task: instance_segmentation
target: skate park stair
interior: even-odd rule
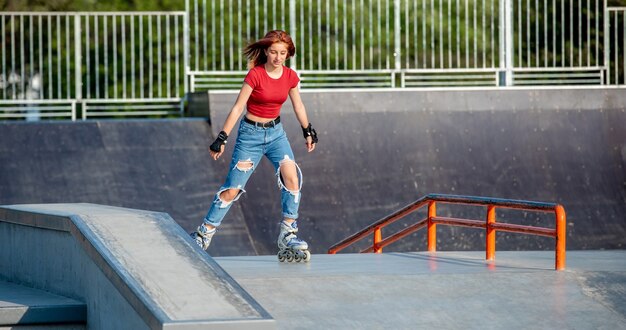
[[[243,326],[264,329],[275,328],[274,319],[251,297],[211,258],[195,244],[188,235],[168,214],[92,204],[32,204],[0,206],[0,279],[82,302],[78,305],[69,304],[70,310],[81,308],[86,309],[86,324],[89,329],[204,329],[230,329]],[[13,303],[5,290],[0,290],[0,300],[8,304]],[[18,311],[6,317],[16,317]],[[23,292],[29,288],[20,288]]]
[[[40,290],[34,289],[8,282],[0,281],[0,328],[12,326],[13,327],[25,325],[50,324],[55,324],[55,329],[85,329],[86,317],[86,305],[76,300],[64,297]]]

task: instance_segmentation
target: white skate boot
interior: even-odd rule
[[[306,262],[310,261],[311,254],[308,250],[308,243],[298,238],[295,234],[298,230],[296,222],[289,224],[284,221],[281,221],[280,226],[280,232],[278,238],[278,245],[279,251],[277,255],[280,262],[288,261],[289,262],[295,261],[296,262]]]
[[[216,227],[211,230],[210,230],[205,226],[203,224],[198,227],[196,231],[191,233],[190,235],[203,250],[207,250],[211,242],[213,236],[216,232]]]

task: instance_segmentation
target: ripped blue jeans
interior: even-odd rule
[[[230,208],[233,202],[237,201],[244,192],[245,185],[264,155],[272,162],[276,171],[278,185],[281,190],[282,212],[284,218],[296,219],[298,215],[302,177],[301,171],[295,162],[293,153],[281,122],[273,127],[263,128],[241,120],[238,131],[238,135],[234,149],[227,177],[225,182],[216,194],[212,204],[203,222],[216,227],[220,225],[222,220]],[[293,162],[297,169],[299,186],[298,190],[288,190],[283,183],[280,173],[280,166],[286,162]],[[231,201],[225,201],[220,198],[221,193],[232,188],[239,189],[237,196]]]

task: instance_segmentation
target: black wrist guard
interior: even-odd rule
[[[308,127],[304,128],[305,127],[302,127],[303,135],[305,139],[310,136],[311,138],[312,136],[312,142],[314,143],[318,143],[318,139],[316,131],[312,127],[311,123],[309,123]]]
[[[221,131],[216,139],[210,146],[210,150],[216,152],[220,152],[221,150],[221,146],[222,146],[227,143],[228,135],[223,131]]]

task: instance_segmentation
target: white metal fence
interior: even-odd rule
[[[296,57],[288,63],[300,73],[303,88],[374,87],[415,87],[609,84],[626,85],[626,9],[607,7],[607,0],[186,0],[184,12],[62,12],[0,12],[0,118],[43,118],[48,117],[85,118],[118,115],[181,115],[186,92],[206,89],[239,88],[247,69],[241,48],[273,28],[290,31],[297,47]]]
[[[271,29],[284,29],[290,32],[297,46],[297,55],[289,64],[301,74],[302,87],[408,87],[467,86],[612,84],[616,79],[606,79],[610,67],[620,69],[605,59],[605,16],[615,11],[607,7],[606,0],[299,0],[239,0],[227,1],[187,0],[186,4],[191,23],[190,44],[192,48],[190,67],[191,90],[238,87],[245,72],[245,60],[240,52],[243,45],[258,38]],[[623,68],[617,75],[623,77]]]
[[[572,84],[604,84],[605,65],[602,56],[602,38],[606,0],[512,0],[514,27],[514,34],[510,44],[514,51],[513,85]]]
[[[626,85],[626,6],[619,8],[609,8],[607,18],[605,22],[605,40],[604,44],[607,48],[605,52],[605,63],[607,63],[607,84],[616,85]]]
[[[0,15],[0,116],[6,118],[19,118],[60,117],[76,119],[78,105],[83,118],[112,115],[139,116],[180,114],[182,110],[182,100],[188,90],[186,75],[188,47],[186,35],[187,30],[186,12],[104,12],[100,13],[70,12],[59,13],[7,12]],[[125,111],[113,111],[103,104],[103,99]],[[52,107],[56,112],[43,112]],[[15,100],[27,100],[20,104]]]

